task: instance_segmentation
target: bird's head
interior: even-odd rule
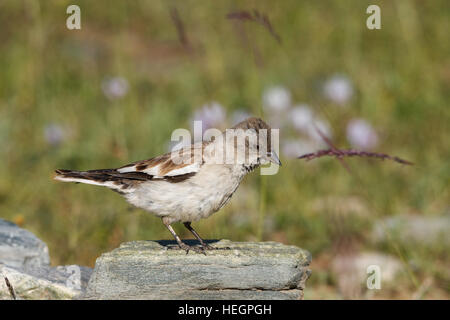
[[[276,153],[273,149],[271,127],[260,118],[252,117],[239,123],[230,129],[228,129],[223,133],[226,140],[225,144],[228,150],[226,154],[229,159],[233,158],[233,161],[247,165],[253,168],[261,164],[266,164],[271,162],[281,166],[281,163]],[[229,150],[233,150],[233,154],[230,154]]]

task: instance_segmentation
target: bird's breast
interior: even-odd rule
[[[141,185],[141,187],[132,194],[127,196],[128,201],[134,205],[150,212],[160,217],[170,216],[174,221],[196,221],[200,219],[205,218],[216,212],[220,209],[229,201],[241,182],[243,177],[242,173],[237,173],[228,167],[221,165],[209,165],[205,164],[196,174],[183,182],[173,183],[165,181],[150,181]]]

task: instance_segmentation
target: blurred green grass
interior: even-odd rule
[[[199,233],[208,238],[227,238],[235,240],[274,240],[307,248],[319,262],[335,253],[337,243],[344,237],[352,237],[363,249],[378,250],[400,257],[406,262],[412,259],[423,262],[416,268],[405,267],[412,274],[405,283],[407,293],[417,290],[422,280],[430,275],[436,279],[438,291],[448,298],[448,278],[440,279],[441,270],[449,267],[449,259],[440,246],[424,249],[388,241],[386,246],[373,245],[368,236],[374,222],[386,216],[410,213],[431,216],[449,215],[449,121],[450,48],[448,37],[450,11],[447,1],[377,1],[382,13],[382,30],[370,31],[365,27],[366,9],[371,1],[284,1],[276,4],[272,1],[181,1],[76,1],[82,12],[82,30],[69,31],[65,26],[67,1],[1,1],[0,6],[0,194],[0,216],[18,223],[35,233],[49,245],[52,263],[93,265],[100,254],[130,240],[171,238],[159,219],[129,206],[119,195],[97,187],[57,183],[51,180],[55,168],[88,169],[114,167],[166,152],[172,129],[189,126],[193,112],[207,101],[219,101],[230,112],[242,108],[262,117],[261,97],[266,87],[281,84],[292,92],[293,100],[306,102],[331,123],[337,146],[346,147],[345,123],[354,116],[369,119],[381,136],[377,150],[409,159],[415,163],[415,167],[405,167],[392,163],[354,159],[347,161],[356,175],[350,175],[335,159],[322,159],[309,162],[282,158],[283,166],[276,176],[262,177],[255,173],[246,179],[229,205],[208,219],[196,224]],[[318,87],[323,79],[335,73],[343,73],[353,80],[356,93],[347,108],[337,108],[323,98]],[[233,11],[254,9],[266,14],[282,40],[281,45],[259,24],[226,20],[226,14]],[[105,78],[115,76],[126,78],[130,89],[125,97],[112,101],[104,96],[101,87]],[[54,147],[46,142],[44,129],[55,122],[68,130],[69,134],[61,145]],[[326,207],[316,205],[331,197],[345,204],[355,201],[362,204],[364,214],[353,213],[333,203]],[[174,7],[178,10],[190,47],[183,47],[169,12]],[[315,277],[313,273],[309,286],[332,287],[336,285],[329,276]],[[328,273],[328,267],[317,263],[312,269]],[[392,297],[410,297],[399,290],[391,292]],[[174,227],[181,236],[190,237],[181,226]],[[436,265],[444,266],[436,272]]]

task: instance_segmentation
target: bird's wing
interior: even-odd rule
[[[176,180],[177,178],[190,177],[196,174],[204,162],[203,159],[203,150],[206,144],[207,143],[197,143],[179,150],[173,151],[163,155],[146,160],[135,162],[121,167],[116,170],[120,173],[144,173],[153,177],[153,179],[161,179]]]
[[[195,175],[199,170],[203,163],[203,151],[207,143],[199,143],[179,150],[168,153],[158,157],[132,163],[116,169],[104,169],[83,171],[65,170],[60,169],[56,171],[55,179],[67,182],[76,182],[104,186],[121,193],[132,192],[136,186],[143,182],[149,181],[162,180],[173,183],[185,181]]]

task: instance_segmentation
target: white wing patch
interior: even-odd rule
[[[183,167],[172,170],[166,173],[164,176],[176,176],[191,173],[198,172],[200,168],[200,163],[194,163]],[[147,174],[146,170],[143,172],[146,172]]]
[[[163,174],[160,172],[161,164],[139,171],[137,170],[136,166],[127,167],[119,169],[118,168],[118,172],[122,173],[135,172],[143,172],[147,174],[151,175],[157,178],[162,178],[166,176],[170,176],[170,177],[191,173],[198,172],[200,168],[200,163],[194,163],[181,167],[175,168],[172,170]]]
[[[117,169],[117,171],[121,173],[136,172],[142,172],[146,173],[150,175],[154,175],[155,176],[159,174],[159,170],[160,164],[157,165],[149,168],[148,168],[142,171],[137,170],[137,166],[135,165],[127,167],[125,167]]]

